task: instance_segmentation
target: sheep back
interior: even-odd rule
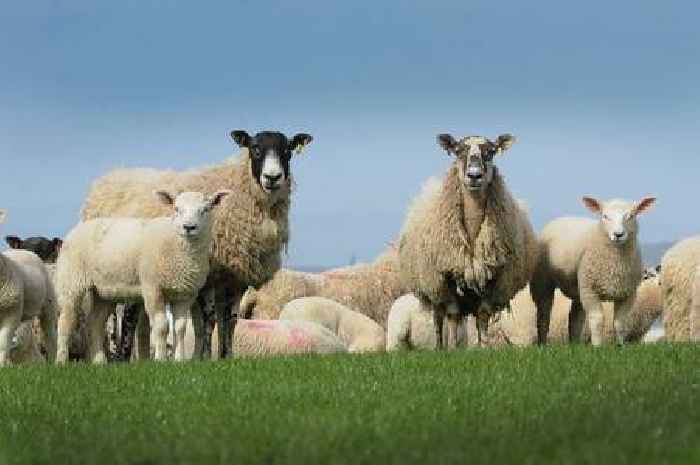
[[[679,341],[688,341],[690,337],[690,312],[693,301],[693,291],[697,267],[700,262],[700,235],[682,241],[672,247],[664,256],[662,260],[661,280],[663,301],[663,320],[666,340],[670,342]]]

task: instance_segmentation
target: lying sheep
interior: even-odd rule
[[[377,352],[384,351],[386,340],[383,328],[368,317],[352,310],[332,300],[321,297],[306,297],[291,301],[285,305],[278,319],[293,321],[310,321],[318,323],[328,329],[340,338],[347,347],[349,352]]]
[[[209,197],[193,192],[182,193],[175,198],[165,191],[155,191],[156,195],[161,202],[175,211],[171,218],[142,219],[126,218],[105,218],[79,223],[67,236],[57,263],[56,284],[60,307],[58,362],[68,361],[68,345],[74,329],[79,308],[86,296],[92,302],[87,317],[90,359],[97,364],[107,362],[104,347],[105,323],[116,302],[143,299],[151,328],[151,337],[154,342],[156,360],[165,360],[168,325],[165,312],[165,304],[170,302],[176,322],[176,360],[183,360],[184,332],[190,308],[209,274],[209,251],[211,236],[211,211],[230,191],[220,191]]]
[[[700,285],[697,270],[700,263],[700,236],[695,236],[679,242],[666,252],[662,260],[662,291],[664,302],[664,311],[663,318],[665,337],[668,342],[700,341],[698,307],[700,300],[695,296],[700,296]]]
[[[584,322],[586,316],[591,330],[591,341],[594,346],[602,344],[604,336],[604,315],[602,301],[614,302],[614,325],[617,342],[621,345],[629,336],[630,330],[629,313],[634,303],[636,291],[642,276],[642,264],[638,241],[638,215],[650,209],[657,199],[648,197],[636,203],[619,200],[604,202],[585,196],[583,202],[587,208],[600,217],[598,221],[582,218],[561,218],[550,223],[543,230],[540,237],[541,251],[540,260],[530,287],[537,309],[538,343],[546,343],[550,324],[552,303],[555,289],[559,288],[572,302],[569,318],[569,340],[582,341]]]
[[[285,355],[338,353],[347,352],[346,346],[341,339],[326,328],[316,323],[308,321],[274,320],[239,320],[235,326],[232,345],[234,354],[239,357]]]
[[[399,278],[397,250],[391,247],[371,263],[333,269],[319,273],[306,273],[283,269],[279,270],[272,279],[257,290],[248,290],[240,303],[240,315],[260,319],[277,319],[284,305],[297,298],[315,296],[331,299],[370,318],[385,328],[390,307],[396,299],[405,293]]]
[[[10,248],[27,250],[32,252],[39,256],[45,263],[55,263],[63,241],[59,238],[48,239],[44,237],[30,237],[23,240],[17,236],[6,236],[5,239]]]
[[[389,312],[387,322],[386,351],[405,350],[433,350],[437,347],[435,325],[431,309],[422,304],[420,300],[413,294],[406,294],[395,301]],[[463,324],[458,332],[458,345],[464,345],[466,336]]]
[[[443,180],[430,180],[409,210],[401,235],[399,250],[400,275],[404,287],[418,296],[433,313],[435,320],[436,342],[440,348],[443,344],[443,320],[448,316],[448,347],[456,347],[458,326],[467,314],[476,314],[480,344],[485,344],[489,317],[505,308],[516,293],[528,283],[537,259],[537,242],[526,212],[510,194],[498,169],[493,162],[494,157],[511,147],[515,139],[509,134],[499,136],[495,142],[475,135],[457,141],[449,134],[442,134],[438,136],[438,144],[456,159]]]
[[[214,217],[210,255],[212,271],[207,287],[216,289],[216,316],[222,323],[219,327],[222,334],[230,334],[230,304],[236,309],[241,296],[249,286],[258,287],[271,278],[281,265],[281,254],[286,249],[289,238],[289,210],[293,182],[290,170],[290,160],[293,152],[299,151],[312,142],[312,136],[300,133],[289,139],[282,133],[265,131],[250,137],[246,131],[231,131],[231,137],[244,151],[240,158],[203,169],[183,172],[136,169],[116,170],[95,182],[83,206],[82,219],[87,220],[102,217],[122,217],[153,218],[167,214],[166,207],[154,205],[150,201],[151,191],[162,185],[170,185],[174,189],[212,193],[220,189],[228,189],[236,193],[227,198]],[[134,328],[138,312],[127,309],[126,314],[132,316],[124,328]],[[227,337],[220,337],[222,352],[228,353]]]
[[[48,360],[52,362],[56,355],[56,336],[55,332],[56,318],[56,301],[54,289],[43,262],[36,254],[25,250],[17,250],[11,249],[0,254],[0,366],[11,364],[11,357],[12,341],[20,324],[24,321],[29,321],[36,317],[39,318],[44,339],[46,343]],[[6,215],[5,210],[0,210],[0,224],[4,222]]]

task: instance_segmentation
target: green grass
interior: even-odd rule
[[[451,353],[415,353],[369,356],[340,356],[241,360],[213,363],[123,365],[119,366],[20,367],[0,370],[0,463],[72,463],[175,464],[179,463],[264,464],[366,463],[371,464],[538,464],[687,464],[700,463],[700,345],[660,345],[618,348],[558,347],[522,350],[467,350]]]

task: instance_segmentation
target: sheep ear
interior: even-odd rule
[[[153,192],[155,196],[159,199],[161,203],[167,206],[173,206],[175,202],[174,197],[168,192],[164,190],[157,190]]]
[[[230,134],[231,138],[235,141],[238,146],[247,148],[250,146],[251,138],[247,132],[243,130],[233,130]]]
[[[656,198],[652,197],[645,197],[636,204],[633,209],[633,214],[636,216],[649,210],[652,208],[656,201]]]
[[[53,238],[52,243],[52,244],[54,251],[59,252],[61,249],[63,244],[63,240],[59,238]]]
[[[20,238],[16,236],[6,236],[5,240],[9,247],[13,249],[20,249],[22,244],[22,242]]]
[[[655,271],[658,273],[661,273],[662,267],[662,265],[660,264],[655,267]]]
[[[210,196],[208,200],[208,204],[209,208],[213,208],[214,206],[218,206],[223,198],[228,195],[232,193],[232,191],[228,190],[220,190],[215,193],[211,196]]]
[[[4,210],[0,209],[0,224],[4,222],[7,216],[7,212]]]
[[[512,135],[507,133],[508,134],[503,134],[498,137],[495,143],[496,149],[497,154],[501,154],[512,147],[512,145],[516,142],[516,138]]]
[[[296,151],[299,153],[301,153],[305,147],[313,141],[313,137],[309,134],[303,133],[297,133],[292,139],[289,143],[288,146],[291,151]]]
[[[449,134],[444,133],[437,136],[437,141],[441,148],[449,154],[455,154],[456,152],[457,143],[455,139]]]
[[[599,201],[591,197],[584,197],[583,196],[582,201],[585,207],[586,207],[592,212],[596,214],[600,214],[602,211],[602,206]]]

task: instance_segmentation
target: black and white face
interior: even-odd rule
[[[26,239],[22,239],[17,236],[7,236],[5,239],[10,248],[15,249],[20,249],[30,251],[36,254],[43,262],[54,263],[56,260],[62,244],[62,240],[58,238],[50,239],[43,237],[31,237]]]
[[[450,154],[456,157],[460,174],[468,191],[475,192],[484,192],[493,179],[494,169],[494,156],[508,149],[514,141],[513,137],[508,134],[499,136],[495,142],[480,136],[468,136],[458,141],[448,134],[440,134],[437,138],[439,145]]]
[[[237,130],[232,132],[231,136],[240,147],[247,148],[252,161],[252,175],[265,193],[271,194],[288,185],[290,178],[290,162],[293,152],[301,149],[313,141],[312,135],[301,133],[295,135],[290,142],[283,133],[268,131],[261,132],[252,137],[245,131]]]

